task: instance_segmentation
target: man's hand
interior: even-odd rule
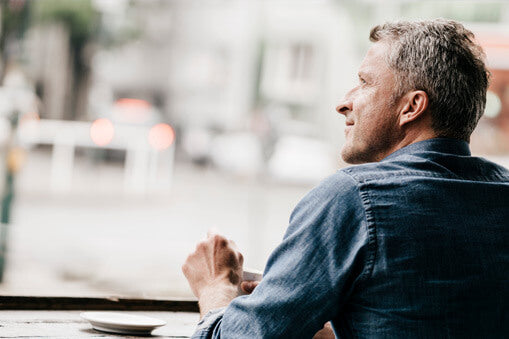
[[[334,339],[335,337],[334,333],[332,329],[331,324],[330,322],[327,322],[321,330],[316,333],[313,337],[313,339]],[[242,289],[244,293],[251,294],[256,287],[258,286],[259,282],[260,281],[243,281],[241,284],[241,289]]]
[[[189,255],[186,261],[182,267],[182,270],[187,279],[194,294],[199,299],[200,311],[202,317],[210,310],[228,305],[232,299],[238,295],[238,289],[241,282],[242,274],[243,256],[236,248],[235,244],[224,237],[213,233],[209,233],[207,239],[197,244],[195,251]]]
[[[247,294],[251,294],[258,285],[259,283],[259,281],[243,281],[241,284],[241,288],[243,292]]]
[[[329,323],[328,321],[320,331],[319,331],[314,335],[313,339],[334,339],[335,337],[335,335],[332,329],[330,321]]]

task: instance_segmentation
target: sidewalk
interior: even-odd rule
[[[71,194],[50,194],[48,181],[50,158],[47,152],[38,151],[30,155],[29,161],[18,177],[12,223],[9,230],[9,250],[5,281],[0,287],[0,294],[37,295],[127,295],[133,297],[190,297],[191,293],[181,272],[180,267],[197,242],[204,237],[208,228],[213,226],[235,241],[244,254],[247,266],[262,269],[269,254],[282,238],[291,210],[310,187],[287,186],[245,178],[233,177],[208,169],[198,168],[188,164],[177,164],[171,191],[132,197],[123,193],[123,171],[120,164],[93,164],[84,159],[77,159]]]

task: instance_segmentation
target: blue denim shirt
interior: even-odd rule
[[[380,162],[345,168],[325,180],[302,199],[292,213],[289,226],[283,241],[271,255],[266,266],[263,280],[251,295],[236,297],[228,307],[210,312],[200,322],[193,338],[310,338],[329,320],[339,338],[500,338],[509,336],[508,288],[509,260],[509,170],[483,159],[471,156],[467,142],[450,139],[431,139],[410,145],[395,152]]]

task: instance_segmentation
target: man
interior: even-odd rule
[[[473,337],[493,338],[504,337],[509,331],[507,304],[509,295],[508,286],[509,171],[484,159],[470,156],[468,140],[484,110],[488,79],[481,48],[475,43],[473,34],[457,22],[440,19],[431,21],[393,23],[374,27],[370,34],[372,45],[360,67],[358,85],[347,93],[336,110],[346,117],[346,141],[342,150],[343,160],[362,165],[343,169],[325,180],[308,194],[294,209],[283,241],[270,256],[261,282],[250,295],[236,297],[242,269],[242,257],[231,241],[213,234],[189,256],[182,269],[198,299],[202,317],[194,337],[233,338],[310,338],[329,321],[338,337],[456,338]],[[253,289],[248,283],[243,283],[243,289]]]

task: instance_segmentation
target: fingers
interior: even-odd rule
[[[258,286],[259,282],[257,281],[243,281],[241,284],[241,288],[244,293],[251,294],[256,287]]]
[[[202,242],[206,244],[208,243],[212,243],[215,247],[217,246],[223,248],[228,246],[229,245],[235,249],[237,249],[233,246],[231,246],[232,242],[233,241],[229,240],[218,232],[217,228],[211,227],[207,232],[207,239],[203,241]]]
[[[241,254],[239,250],[238,252],[238,250],[235,246],[235,249],[237,253],[238,260],[241,267],[243,266],[244,258],[242,254],[242,252]]]
[[[207,239],[201,241],[197,243],[195,251],[189,256],[205,257],[209,259],[206,262],[210,268],[216,267],[220,268],[227,267],[237,269],[242,268],[244,259],[243,256],[238,249],[236,244],[232,241],[221,235],[216,233],[216,229],[212,228],[207,232]],[[192,258],[188,258],[188,260]]]
[[[238,253],[238,259],[242,266],[243,261],[243,257],[239,250],[238,246],[236,244],[233,240],[229,239],[228,239],[219,233],[218,229],[214,227],[211,227],[207,232],[207,240],[205,240],[205,242],[209,241],[213,241],[216,247],[217,246],[224,248],[229,246],[233,250]]]
[[[211,286],[227,286],[231,290],[232,286],[236,292],[242,278],[243,255],[238,251],[234,243],[223,236],[218,234],[217,230],[212,229],[207,233],[207,238],[199,242],[196,246],[195,251],[190,254],[182,267],[182,271],[187,279],[194,295],[200,298],[202,292],[211,288]],[[248,286],[249,291],[255,288],[253,286]]]
[[[239,279],[240,280],[244,258],[233,241],[229,240],[223,236],[218,234],[216,229],[212,228],[207,232],[207,238],[197,243],[195,251],[188,256],[186,263],[195,270],[206,269],[211,272],[215,272],[224,271],[230,269],[241,271],[234,276],[240,276]],[[191,267],[183,268],[184,275],[190,275]]]
[[[211,227],[207,232],[207,238],[210,238],[216,235],[220,235],[220,233],[218,229],[214,227]]]
[[[314,339],[332,339],[336,338],[331,326],[331,322],[327,322],[322,329],[315,334],[313,338]]]

